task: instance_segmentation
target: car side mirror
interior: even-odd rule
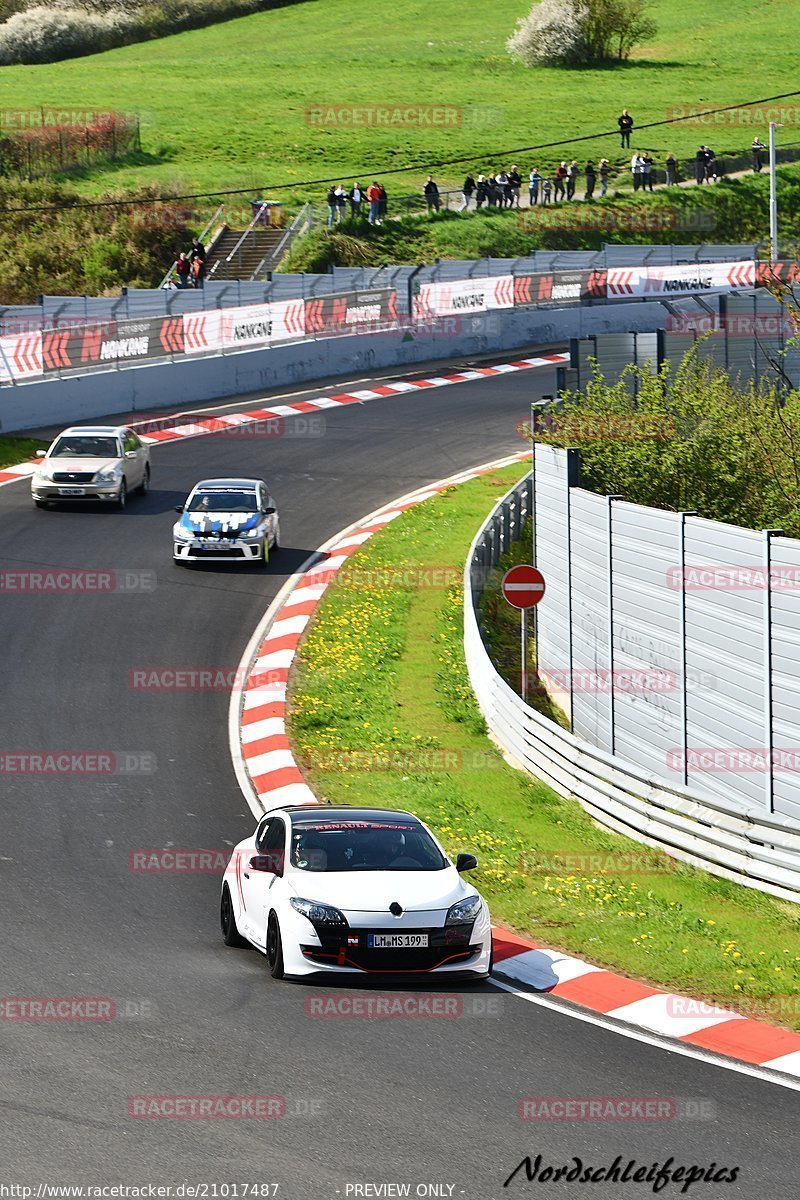
[[[275,514],[277,510],[274,506],[269,506],[263,510],[266,515],[271,515]]]
[[[47,451],[43,449],[37,449],[34,455],[38,458],[46,457]]]
[[[174,507],[174,511],[179,514],[183,514],[185,506],[183,505],[177,505],[175,506]]]
[[[129,450],[125,452],[125,458],[135,458],[139,452],[137,450]]]
[[[457,857],[456,868],[459,873],[471,870],[476,869],[478,865],[478,860],[474,855],[467,853],[459,853]]]
[[[273,874],[277,876],[282,876],[283,872],[282,865],[282,855],[279,851],[278,853],[260,854],[251,857],[249,864],[253,871]]]

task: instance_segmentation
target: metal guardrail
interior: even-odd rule
[[[655,847],[688,864],[784,900],[800,903],[800,831],[758,812],[700,797],[690,789],[678,788],[574,736],[527,705],[501,678],[488,654],[481,634],[479,604],[490,571],[520,532],[531,510],[531,480],[530,475],[500,500],[472,542],[464,572],[464,644],[470,680],[489,729],[504,749],[527,771],[548,783],[559,795],[577,800],[599,824],[649,846]]]

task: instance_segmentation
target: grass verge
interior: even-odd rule
[[[494,919],[536,939],[661,986],[699,996],[800,1029],[800,913],[797,908],[682,865],[635,842],[597,827],[577,803],[562,799],[541,782],[507,765],[489,740],[470,687],[463,656],[460,571],[471,539],[491,506],[519,478],[522,468],[513,465],[453,489],[408,511],[374,536],[350,562],[345,575],[329,589],[300,651],[292,680],[290,729],[297,756],[318,796],[337,802],[403,807],[427,821],[450,851],[475,850],[481,862],[473,878],[490,903]]]
[[[21,438],[6,436],[0,436],[0,468],[11,466],[25,461],[33,457],[37,448],[42,446],[41,439]]]

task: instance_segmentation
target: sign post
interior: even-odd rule
[[[527,610],[535,607],[543,598],[545,591],[545,581],[541,572],[535,567],[529,564],[520,564],[509,569],[504,576],[501,584],[504,597],[509,604],[520,611],[521,617],[521,695],[523,700],[527,699],[528,685],[528,673],[527,669],[528,651]]]

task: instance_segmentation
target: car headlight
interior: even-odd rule
[[[42,467],[36,470],[33,477],[36,480],[47,482],[52,482],[52,469]]]
[[[177,541],[182,541],[191,540],[194,536],[193,531],[177,523],[173,528],[173,538]]]
[[[305,916],[313,925],[347,926],[347,921],[343,914],[337,909],[328,905],[300,898],[292,897],[289,902],[295,910]]]
[[[102,483],[113,483],[118,481],[122,474],[122,468],[120,464],[108,469],[99,471],[95,474],[95,482]]]
[[[250,529],[240,531],[239,537],[244,540],[254,540],[263,536],[264,532],[264,527],[260,525]]]
[[[482,902],[480,895],[473,895],[454,904],[448,911],[446,925],[457,925],[473,923],[479,915]]]

